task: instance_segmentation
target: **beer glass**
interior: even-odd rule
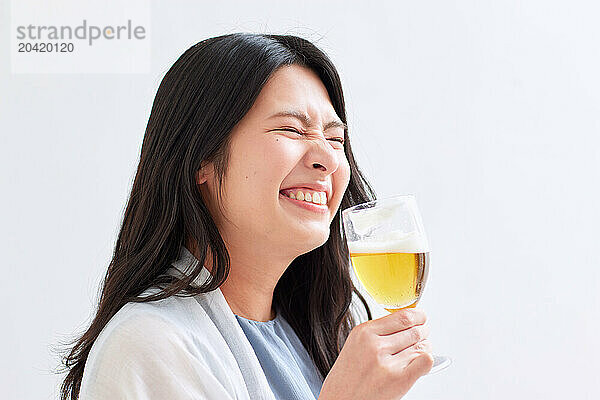
[[[405,308],[415,307],[421,296],[428,277],[430,262],[430,248],[414,195],[397,195],[356,205],[342,211],[342,218],[352,266],[357,277],[373,299],[388,311],[393,312]],[[434,355],[434,364],[429,374],[443,370],[451,364],[450,357]]]

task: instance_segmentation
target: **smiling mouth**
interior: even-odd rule
[[[279,196],[285,201],[300,208],[314,212],[323,214],[328,212],[328,208],[326,204],[318,204],[304,200],[300,200],[292,198],[280,192]]]
[[[296,188],[282,189],[280,193],[292,199],[300,200],[301,201],[305,201],[309,203],[320,204],[324,205],[328,203],[327,193],[323,191],[317,191],[301,187]]]

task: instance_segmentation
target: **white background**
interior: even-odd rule
[[[599,288],[600,118],[600,7],[593,1],[493,1],[313,2],[153,2],[151,8],[152,63],[149,74],[114,74],[10,75],[8,3],[1,1],[0,89],[2,197],[2,273],[0,296],[3,312],[0,386],[5,399],[55,399],[59,378],[49,372],[57,364],[51,348],[90,322],[100,281],[107,267],[133,177],[153,97],[163,75],[185,49],[203,39],[225,33],[247,31],[299,34],[312,40],[330,55],[343,78],[352,143],[361,165],[381,196],[397,193],[416,193],[433,250],[430,279],[420,306],[428,313],[435,352],[452,356],[454,364],[444,372],[420,379],[405,399],[599,399],[597,380],[600,356]]]

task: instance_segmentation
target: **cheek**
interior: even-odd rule
[[[285,175],[293,166],[297,150],[294,146],[290,146],[281,138],[272,137],[246,143],[236,154],[235,160],[230,160],[229,167],[232,173],[230,184],[233,191],[244,201],[248,199],[254,199],[257,205],[276,199],[273,195],[278,192]]]
[[[264,144],[261,156],[263,160],[263,165],[273,170],[270,172],[277,172],[282,173],[287,170],[291,170],[302,156],[303,148],[296,143],[284,137],[273,137]]]

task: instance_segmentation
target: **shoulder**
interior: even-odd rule
[[[163,359],[170,359],[186,353],[193,353],[193,348],[188,345],[192,341],[191,328],[191,317],[184,315],[186,308],[191,306],[184,301],[171,297],[166,299],[143,303],[127,303],[114,315],[104,327],[92,345],[85,367],[85,372],[89,374],[100,371],[108,366],[114,373],[123,368],[129,368],[133,365],[140,364],[148,365],[158,358]]]
[[[106,348],[110,345],[126,343],[137,348],[144,344],[150,343],[157,344],[153,341],[159,338],[161,342],[172,343],[184,340],[195,331],[192,327],[209,323],[209,319],[202,309],[194,305],[195,300],[191,297],[185,298],[173,296],[167,298],[150,302],[131,302],[124,305],[107,323],[96,340],[95,345]]]
[[[188,398],[189,393],[199,394],[201,390],[205,390],[204,385],[212,381],[217,391],[222,390],[223,398],[229,398],[224,388],[232,383],[225,381],[217,382],[216,376],[221,375],[214,361],[219,359],[222,338],[206,314],[193,297],[182,297],[172,296],[158,301],[139,303],[127,303],[106,324],[92,346],[85,365],[81,389],[82,398],[106,398],[113,396],[131,398],[154,398],[158,393],[179,398]]]
[[[188,329],[184,320],[178,317],[182,307],[174,302],[166,299],[157,304],[145,303],[127,303],[109,320],[94,343],[95,350],[111,354],[113,349],[118,349],[136,354],[143,354],[150,346],[156,350],[165,347],[182,344],[186,339]]]
[[[221,337],[212,320],[193,297],[170,296],[164,299],[148,302],[130,302],[124,305],[109,321],[104,327],[93,345],[90,355],[100,358],[108,354],[122,356],[126,354],[131,357],[142,356],[150,351],[154,354],[161,350],[172,351],[176,348],[183,352],[194,353],[197,344],[215,342],[215,336]],[[144,294],[155,293],[149,290]]]

